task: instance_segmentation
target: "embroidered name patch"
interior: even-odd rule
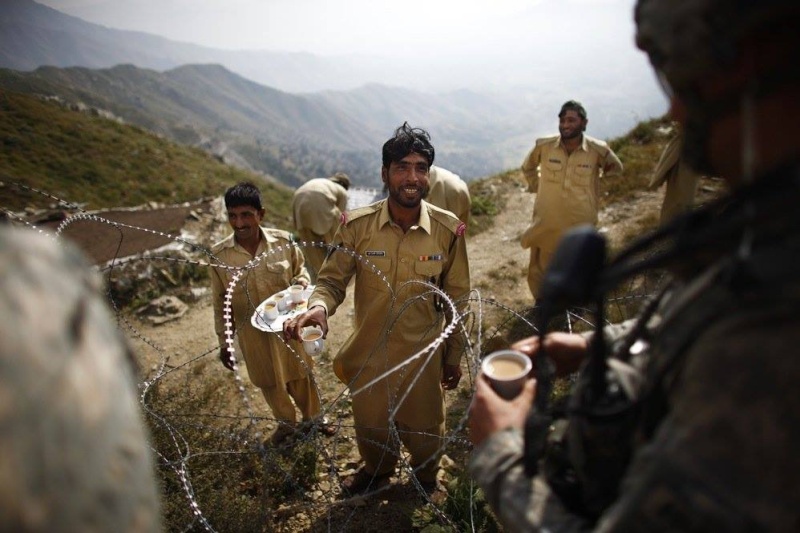
[[[365,252],[365,255],[369,257],[385,257],[386,255],[386,251],[381,251],[369,250]]]
[[[419,256],[419,261],[442,261],[443,259],[443,255],[441,254],[436,254],[432,255],[429,255]]]

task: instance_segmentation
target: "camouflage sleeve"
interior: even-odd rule
[[[800,397],[795,390],[800,377],[800,366],[786,349],[800,343],[795,306],[759,312],[743,311],[747,316],[731,317],[701,336],[684,356],[686,362],[670,381],[669,413],[651,439],[634,457],[622,486],[622,495],[600,523],[601,531],[778,531],[792,529],[799,523],[797,477],[800,467],[800,431]]]
[[[581,517],[567,511],[557,496],[551,492],[546,482],[540,477],[530,478],[525,475],[523,461],[523,438],[521,432],[515,428],[495,433],[473,451],[468,467],[470,474],[482,489],[486,498],[502,525],[505,531],[545,531],[574,532],[587,531],[592,525]]]

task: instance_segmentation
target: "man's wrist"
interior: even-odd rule
[[[323,305],[324,304],[319,303],[314,303],[314,304],[309,307],[308,306],[308,311],[310,311],[316,308],[322,308],[326,318],[327,318],[328,314],[327,308]]]

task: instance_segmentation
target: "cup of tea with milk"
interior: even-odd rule
[[[526,380],[532,369],[532,362],[531,358],[520,352],[513,350],[499,350],[489,354],[482,360],[481,367],[482,372],[488,379],[497,394],[507,400],[513,399],[520,393]]]
[[[317,355],[323,351],[324,345],[323,333],[321,328],[317,326],[307,326],[302,329],[300,333],[300,337],[303,343],[303,346],[307,354],[312,355]]]

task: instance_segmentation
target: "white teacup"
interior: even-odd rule
[[[520,393],[527,378],[532,369],[532,362],[531,358],[520,352],[512,350],[501,350],[490,353],[482,360],[481,367],[483,373],[489,380],[494,390],[502,397],[508,400],[512,399]]]
[[[301,330],[300,337],[303,342],[303,346],[307,354],[312,355],[316,355],[322,352],[324,345],[323,333],[321,328],[317,326],[307,326]]]
[[[289,306],[290,298],[287,292],[282,292],[278,293],[273,297],[276,299],[279,313],[283,313]]]
[[[297,303],[304,299],[303,297],[305,286],[298,284],[292,285],[289,289],[289,293],[291,297],[291,302]]]
[[[278,301],[270,299],[266,301],[263,305],[262,310],[262,318],[266,321],[271,322],[278,318],[279,314],[279,305]]]

